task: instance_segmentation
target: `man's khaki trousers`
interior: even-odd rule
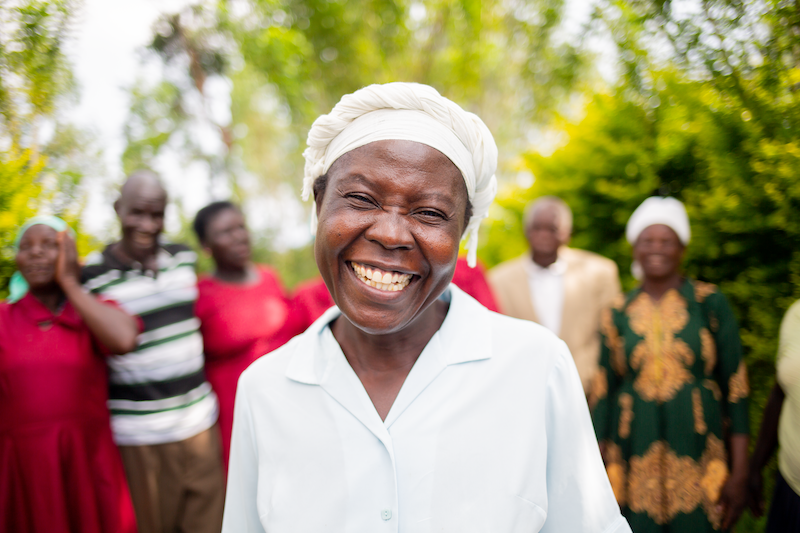
[[[137,520],[139,533],[217,533],[221,531],[225,486],[222,467],[219,429],[216,423],[213,427],[185,440],[166,444],[119,447],[127,477]]]

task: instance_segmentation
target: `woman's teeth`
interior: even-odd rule
[[[372,287],[385,291],[399,291],[405,288],[410,282],[412,274],[403,274],[396,272],[386,272],[373,268],[364,266],[354,262],[351,262],[352,267],[358,278],[364,283]]]

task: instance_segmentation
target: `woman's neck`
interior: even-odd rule
[[[683,278],[681,274],[677,272],[662,278],[645,278],[642,284],[642,290],[652,298],[658,301],[668,290],[673,289],[679,290],[683,282]]]
[[[55,285],[37,289],[31,288],[30,291],[32,295],[43,305],[54,314],[56,314],[66,298],[60,286]]]
[[[224,282],[234,284],[245,284],[253,282],[258,279],[258,272],[252,263],[248,263],[244,265],[226,265],[218,263],[213,275],[216,279]]]
[[[447,303],[437,300],[412,323],[399,332],[383,335],[368,334],[353,325],[345,316],[341,316],[332,324],[331,329],[347,360],[364,387],[381,419],[385,420],[408,375],[427,344],[443,322],[449,307]]]
[[[333,334],[351,365],[358,375],[361,371],[378,373],[402,371],[404,369],[410,369],[445,319],[449,306],[445,301],[437,300],[414,320],[414,322],[398,332],[382,335],[369,334],[356,327],[345,316],[340,316],[331,326]]]

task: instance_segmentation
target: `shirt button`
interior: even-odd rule
[[[387,509],[386,509],[381,512],[381,516],[384,521],[387,521],[391,519],[392,515],[392,514],[391,510]]]

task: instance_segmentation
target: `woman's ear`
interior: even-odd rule
[[[319,216],[322,204],[323,199],[323,195],[317,195],[316,191],[315,190],[314,195],[315,209],[317,218],[319,218]]]
[[[319,218],[319,215],[327,186],[328,178],[328,173],[322,175],[315,179],[312,189],[313,193],[317,218]]]

